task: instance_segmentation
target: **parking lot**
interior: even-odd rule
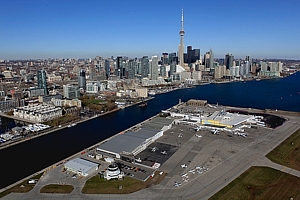
[[[121,171],[123,171],[126,176],[130,177],[143,181],[150,177],[156,170],[157,169],[153,169],[153,168],[140,165],[137,163],[129,163],[122,161],[118,161],[115,163],[117,163]]]

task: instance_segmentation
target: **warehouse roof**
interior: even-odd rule
[[[158,130],[163,130],[161,129],[165,126],[169,126],[174,120],[175,119],[169,119],[162,117],[156,117],[158,118],[154,118],[150,121],[145,122],[143,125],[144,128]]]
[[[73,159],[69,161],[64,164],[65,167],[70,168],[76,171],[88,174],[88,170],[89,172],[92,168],[97,167],[98,167],[99,164],[86,160],[80,158],[77,158]]]
[[[128,132],[124,134],[120,134],[116,136],[99,146],[98,149],[116,153],[126,152],[130,153],[138,147],[138,146],[143,144],[143,142],[157,134],[158,132],[154,130],[144,129],[140,129],[139,131],[135,132]]]

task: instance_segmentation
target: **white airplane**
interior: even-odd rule
[[[197,166],[194,168],[198,170],[201,169],[203,168],[200,166]]]
[[[168,153],[165,151],[160,152],[164,155],[166,155]]]
[[[236,130],[235,128],[235,131],[242,132],[244,132],[244,129],[237,128]]]
[[[182,174],[181,177],[183,177],[188,178],[188,174],[186,173],[184,174]]]
[[[186,168],[188,166],[186,164],[182,164],[181,166],[182,168]]]
[[[199,174],[202,174],[204,172],[197,170],[198,175]]]
[[[151,148],[150,146],[152,152],[156,152],[155,151],[159,149],[156,147]]]
[[[178,137],[182,137],[182,136],[181,132],[178,136]]]
[[[220,132],[216,129],[215,129],[211,131],[209,131],[213,134],[220,134],[217,132]]]
[[[192,169],[187,172],[194,174],[195,174],[195,169]]]
[[[197,127],[193,129],[197,132],[202,129],[199,127]]]
[[[181,183],[179,183],[175,182],[174,186],[178,187],[181,186]]]
[[[189,181],[188,177],[187,179],[184,179],[184,182],[188,182]]]
[[[247,137],[247,134],[243,133],[239,136],[246,137]]]
[[[195,135],[196,137],[201,138],[203,136],[196,134]]]

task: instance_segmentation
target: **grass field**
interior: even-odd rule
[[[40,192],[43,193],[63,193],[68,194],[72,192],[74,188],[72,185],[63,185],[53,184],[49,184],[51,185],[47,185],[41,188]]]
[[[216,194],[209,199],[212,200],[220,200],[218,199],[227,200],[237,200],[244,199],[242,200],[267,199],[277,200],[288,199],[300,199],[300,180],[299,178],[285,173],[271,168],[265,167],[251,167],[239,177],[230,183]]]
[[[278,146],[269,153],[268,153],[266,157],[272,161],[281,165],[282,165],[298,170],[300,170],[300,129],[294,133],[288,138],[284,141]]]
[[[28,181],[30,180],[26,180],[21,183],[9,189],[4,191],[5,192],[0,193],[0,198],[1,198],[13,192],[16,193],[26,193],[30,191],[35,185],[36,184],[28,184]],[[39,174],[31,178],[32,179],[38,179],[44,174],[42,173],[40,174]]]
[[[128,177],[126,177],[122,180],[113,180],[107,181],[102,178],[101,179],[99,175],[97,175],[89,179],[86,183],[82,190],[82,193],[87,194],[126,194],[138,191],[140,190],[157,184],[163,180],[166,174],[159,175],[157,172],[154,177],[150,178],[146,181],[145,182],[141,181]]]

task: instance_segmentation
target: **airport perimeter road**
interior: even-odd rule
[[[121,199],[186,199],[207,199],[220,190],[252,166],[268,166],[291,174],[300,177],[300,172],[274,163],[269,160],[264,156],[294,132],[300,128],[300,117],[288,116],[289,119],[281,126],[275,129],[264,129],[266,133],[248,143],[241,143],[238,145],[244,145],[238,151],[223,159],[203,174],[199,174],[189,175],[189,182],[183,182],[180,187],[174,187],[174,180],[181,178],[180,174],[183,169],[180,169],[180,164],[184,161],[190,160],[190,164],[187,163],[188,167],[193,167],[203,159],[208,160],[205,155],[200,152],[207,152],[214,156],[213,150],[217,148],[216,142],[224,143],[223,152],[230,150],[232,144],[227,145],[227,142],[223,140],[211,141],[209,136],[196,140],[194,136],[184,143],[178,151],[162,167],[169,173],[161,184],[143,190],[132,194],[122,195],[85,195],[78,192],[73,192],[69,195],[49,194],[40,194],[35,191],[24,194],[10,194],[2,199],[73,199]],[[196,148],[202,141],[208,144],[201,149],[196,150]],[[79,188],[75,191],[80,191]]]

